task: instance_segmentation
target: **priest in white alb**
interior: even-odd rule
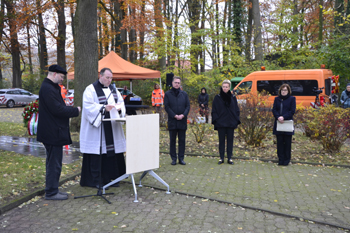
[[[113,76],[112,71],[108,68],[103,68],[100,72],[98,80],[86,88],[83,95],[83,107],[81,120],[80,137],[80,150],[83,155],[83,160],[80,184],[82,186],[95,187],[99,188],[100,168],[102,173],[101,182],[102,186],[126,173],[124,154],[126,150],[126,143],[122,123],[114,121],[101,121],[101,108],[103,109],[102,119],[113,119],[120,118],[120,115],[125,116],[125,107],[123,98],[119,92],[111,83]],[[102,143],[102,154],[100,154],[100,140]],[[102,156],[102,166],[100,166],[100,156]],[[102,140],[101,140],[101,126],[102,128]],[[120,186],[117,182],[114,186]]]

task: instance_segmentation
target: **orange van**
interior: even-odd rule
[[[318,89],[320,102],[330,103],[331,99],[330,99],[332,88],[332,81],[331,77],[333,76],[332,71],[328,69],[312,69],[308,70],[282,70],[260,71],[253,72],[245,77],[234,89],[239,102],[244,101],[248,93],[255,93],[265,91],[271,95],[268,99],[269,102],[273,103],[274,99],[278,94],[279,87],[283,84],[286,83],[290,85],[292,92],[292,96],[295,96],[297,105],[301,104],[306,107],[309,107],[311,103],[315,102],[317,89]]]

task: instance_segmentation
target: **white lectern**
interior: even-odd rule
[[[126,155],[125,159],[126,167],[126,173],[113,181],[103,186],[103,195],[106,188],[118,182],[131,176],[135,197],[134,202],[138,202],[137,196],[137,192],[134,179],[134,173],[143,172],[140,179],[139,187],[142,187],[141,182],[142,178],[149,174],[167,187],[167,194],[170,194],[169,185],[158,176],[153,170],[159,168],[159,114],[148,114],[144,115],[136,115],[126,116],[126,118],[112,119],[103,119],[106,120],[124,122],[126,123]]]

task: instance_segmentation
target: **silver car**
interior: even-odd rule
[[[20,105],[25,106],[29,104],[31,102],[36,100],[40,97],[39,96],[31,93],[30,92],[23,89],[15,88],[12,88],[8,89],[0,89],[0,105],[5,105],[9,108],[11,108],[15,106],[16,105]]]

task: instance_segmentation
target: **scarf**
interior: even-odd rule
[[[224,102],[227,107],[229,107],[231,103],[231,97],[232,95],[230,91],[229,91],[226,93],[224,92],[222,88],[220,90],[220,95]]]
[[[170,89],[173,91],[176,97],[177,97],[180,91],[180,88],[177,89],[175,88]]]
[[[345,91],[346,95],[347,93],[348,98],[350,98],[350,92],[346,90]]]
[[[103,126],[104,128],[104,132],[106,144],[107,155],[108,157],[116,155],[115,154],[114,141],[111,121],[102,121]],[[106,96],[102,89],[102,88],[106,88],[108,87],[104,87],[98,80],[93,83],[94,88],[98,97],[99,103],[100,104],[104,104],[106,105],[108,101]],[[112,93],[116,103],[118,102],[118,96],[114,89],[113,88],[111,84],[109,87]],[[105,112],[105,118],[108,119],[110,118],[110,113],[106,111]]]
[[[288,93],[286,96],[280,95],[278,96],[283,100],[285,100],[289,98],[290,96]]]

